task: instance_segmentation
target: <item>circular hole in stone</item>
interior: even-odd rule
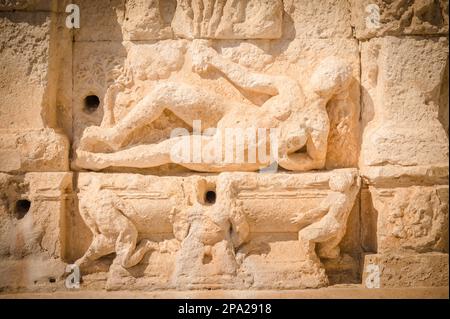
[[[100,105],[100,100],[98,96],[94,95],[89,95],[85,97],[84,102],[84,111],[87,113],[92,113],[96,111]]]
[[[55,283],[56,281],[57,280],[53,277],[49,277],[48,280],[50,283]]]
[[[205,202],[209,204],[214,204],[216,201],[216,195],[215,191],[207,191],[205,195]]]
[[[18,200],[16,203],[15,210],[16,218],[20,220],[21,219],[25,217],[25,216],[29,211],[31,206],[31,202],[29,200],[21,199],[23,200]]]

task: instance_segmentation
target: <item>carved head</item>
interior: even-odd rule
[[[354,175],[350,173],[346,173],[348,174],[340,174],[331,176],[329,180],[329,186],[332,191],[341,192],[345,192],[349,190],[350,188],[354,183]]]
[[[347,89],[351,81],[352,75],[352,68],[350,64],[343,60],[335,57],[329,57],[321,61],[311,77],[310,84],[313,91],[323,97],[328,98]]]

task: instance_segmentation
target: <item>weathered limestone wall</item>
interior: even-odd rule
[[[376,230],[371,246],[375,255],[370,254],[365,257],[365,267],[370,264],[379,265],[381,273],[381,286],[423,286],[446,285],[448,280],[447,260],[448,256],[448,1],[395,1],[390,4],[380,1],[374,1],[381,7],[380,18],[382,23],[379,28],[366,29],[360,13],[369,1],[354,1],[352,17],[357,37],[360,41],[361,62],[362,142],[359,168],[367,187],[362,191],[368,199],[360,205],[364,215],[376,214],[376,225],[371,226]],[[421,269],[429,269],[425,277]]]
[[[77,264],[83,277],[81,289],[115,290],[220,289],[291,289],[316,288],[336,284],[361,284],[366,287],[427,287],[448,286],[448,1],[290,0],[189,1],[183,0],[76,0],[80,10],[80,28],[71,29],[66,26],[68,0],[0,0],[0,291],[33,291],[66,290],[66,264]],[[259,158],[255,163],[216,162],[178,163],[169,155],[177,140],[170,135],[175,128],[185,128],[189,135],[182,142],[190,141],[196,133],[192,120],[202,120],[202,129],[217,128],[216,133],[205,135],[200,145],[210,145],[225,128],[277,128],[278,148],[269,143],[278,155],[278,169],[266,171],[270,163]],[[245,146],[246,158],[250,156],[249,144]]]

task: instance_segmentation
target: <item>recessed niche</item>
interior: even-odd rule
[[[203,257],[202,262],[204,265],[208,264],[212,262],[212,256],[208,254],[205,254]]]
[[[84,111],[89,114],[94,112],[99,108],[100,104],[100,100],[98,96],[96,95],[89,95],[84,98]]]
[[[307,147],[305,144],[304,146],[297,150],[295,153],[300,154],[306,154],[307,152]]]
[[[15,209],[15,214],[16,218],[20,220],[21,219],[25,217],[25,216],[29,211],[31,206],[31,202],[30,201],[25,199],[21,199],[16,202]]]
[[[206,204],[214,204],[216,201],[216,192],[211,190],[205,193],[205,199],[204,199]]]

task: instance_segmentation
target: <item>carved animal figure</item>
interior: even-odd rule
[[[101,257],[116,252],[116,258],[113,262],[118,263],[126,269],[139,263],[147,252],[151,250],[157,250],[159,247],[157,243],[144,239],[137,245],[138,232],[131,218],[132,216],[137,214],[133,207],[124,203],[122,199],[113,192],[106,189],[101,189],[99,182],[94,178],[92,178],[86,190],[80,196],[79,207],[81,216],[93,234],[93,238],[91,243],[85,254],[79,259],[75,263],[81,267],[91,261],[93,261]]]

